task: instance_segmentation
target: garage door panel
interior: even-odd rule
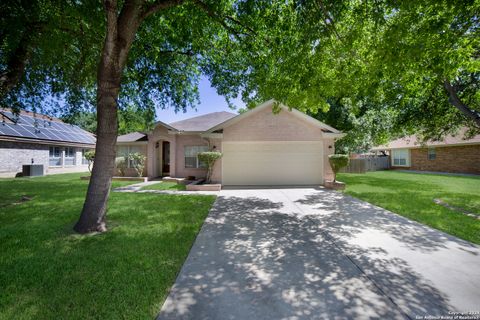
[[[222,180],[224,185],[294,185],[321,184],[323,181],[323,146],[322,142],[305,142],[224,142],[222,145],[223,154],[222,165]]]

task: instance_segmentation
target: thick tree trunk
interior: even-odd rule
[[[106,231],[106,222],[105,218],[108,200],[115,163],[116,146],[116,142],[118,130],[117,107],[117,101],[120,89],[121,73],[119,66],[119,60],[118,51],[113,48],[108,48],[111,46],[117,47],[115,43],[106,43],[101,63],[99,65],[97,85],[97,137],[95,155],[95,159],[86,198],[80,218],[74,228],[78,233],[99,232]]]
[[[141,21],[141,1],[126,1],[119,16],[117,18],[117,2],[113,0],[105,0],[105,8],[107,19],[107,26],[105,42],[102,51],[102,56],[97,73],[97,138],[94,163],[86,198],[80,218],[73,229],[79,233],[102,232],[107,231],[106,222],[106,215],[108,199],[115,165],[116,145],[118,130],[117,102],[120,90],[122,73],[136,32]]]
[[[117,99],[120,86],[119,82],[111,83],[104,81],[100,81],[98,85],[97,121],[98,125],[97,130],[97,140],[95,154],[95,159],[86,198],[80,218],[74,228],[78,233],[101,232],[106,231],[106,218],[107,202],[111,186],[111,181],[114,170],[116,149],[116,142],[118,129],[117,116]]]
[[[94,164],[86,198],[80,218],[73,229],[79,233],[100,232],[106,231],[106,217],[107,205],[115,163],[116,141],[118,132],[117,103],[120,90],[122,73],[127,61],[129,52],[139,26],[146,17],[158,11],[170,8],[182,2],[178,0],[158,0],[146,8],[143,0],[125,0],[118,16],[117,0],[104,0],[104,6],[107,20],[106,31],[106,36],[97,75],[97,139]]]
[[[480,112],[477,111],[470,108],[462,102],[460,98],[459,98],[455,89],[448,80],[444,80],[444,87],[448,94],[448,100],[450,104],[451,104],[459,110],[468,118],[469,118],[475,122],[476,126],[480,127]]]

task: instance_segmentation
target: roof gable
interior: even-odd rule
[[[289,113],[293,115],[310,124],[321,128],[324,133],[333,137],[340,137],[344,135],[338,130],[296,109],[288,107],[280,103],[280,107],[282,111],[291,112]],[[264,109],[273,107],[275,100],[271,99],[261,104],[256,107],[245,112],[233,118],[227,120],[209,129],[208,131],[211,132],[222,129],[240,121],[247,118],[252,116]]]

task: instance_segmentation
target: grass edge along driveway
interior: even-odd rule
[[[338,180],[347,183],[345,193],[391,211],[408,218],[474,243],[480,244],[480,220],[463,214],[434,203],[433,199],[440,199],[445,202],[468,211],[480,214],[480,177],[430,174],[424,174],[390,171],[377,171],[364,174],[356,174],[344,173],[338,174]]]
[[[88,183],[79,179],[81,174],[65,174],[28,179],[0,179],[1,198],[0,227],[0,319],[153,319],[159,311],[215,198],[214,196],[196,196],[125,193],[111,193],[107,218],[109,229],[108,233],[93,235],[80,235],[72,233],[72,227],[80,213]],[[22,195],[28,195],[33,200],[19,201]],[[113,188],[126,184],[115,182]]]

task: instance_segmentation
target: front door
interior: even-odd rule
[[[162,173],[165,174],[169,175],[170,169],[170,143],[167,141],[163,141],[162,144]]]

